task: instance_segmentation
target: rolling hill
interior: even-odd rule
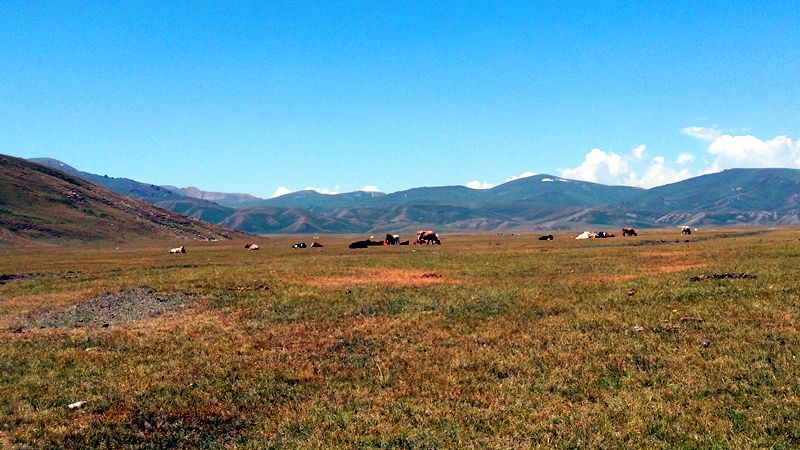
[[[212,193],[193,188],[158,187],[125,179],[86,174],[55,160],[47,159],[52,167],[66,168],[71,173],[100,183],[116,192],[142,199],[161,207],[217,224],[253,233],[382,233],[388,231],[407,232],[426,227],[455,231],[501,231],[543,229],[570,229],[625,226],[652,227],[682,225],[800,225],[800,169],[732,169],[650,189],[607,185],[567,179],[545,174],[514,180],[486,190],[477,190],[459,186],[421,187],[393,193],[355,192],[331,195],[310,191],[301,191],[270,199],[261,199],[245,194]]]
[[[211,240],[216,239],[245,238],[245,234],[193,219],[111,191],[70,173],[39,164],[22,159],[0,155],[0,243],[22,243],[34,241],[110,241],[121,242],[131,239]]]

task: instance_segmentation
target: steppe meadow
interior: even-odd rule
[[[243,242],[144,242],[126,245],[38,246],[0,249],[0,448],[319,448],[509,448],[532,447],[611,448],[797,448],[800,444],[800,382],[798,308],[800,301],[800,233],[797,229],[721,228],[682,236],[674,229],[640,231],[639,236],[577,241],[574,233],[555,234],[555,241],[540,241],[532,234],[443,235],[443,245],[346,248],[355,237],[322,236],[323,248],[291,249],[302,238],[274,236],[258,240],[260,251],[245,251]],[[168,249],[185,243],[187,254],[169,255]]]

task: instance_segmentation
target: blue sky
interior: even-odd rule
[[[731,167],[800,167],[800,7],[796,2],[430,2],[243,2],[39,2],[6,0],[0,6],[0,153],[24,157],[51,156],[88,172],[215,191],[251,193],[260,197],[312,187],[324,192],[346,192],[365,188],[391,192],[419,186],[464,185],[487,188],[523,174],[542,173],[614,184],[652,186]]]

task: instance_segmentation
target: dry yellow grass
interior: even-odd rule
[[[19,447],[380,447],[797,447],[800,443],[800,370],[797,365],[800,243],[797,230],[712,230],[675,243],[674,231],[646,231],[637,238],[579,241],[563,233],[552,242],[537,241],[534,236],[445,236],[444,245],[347,250],[347,238],[327,237],[321,249],[291,250],[295,237],[263,239],[260,252],[246,252],[240,242],[190,244],[185,255],[166,255],[172,243],[123,247],[55,248],[45,253],[33,248],[3,249],[0,274],[33,274],[0,286],[0,445]],[[136,304],[105,305],[115,315],[108,327],[72,325],[54,319],[44,328],[31,327],[26,317],[67,317],[104,293],[144,285],[157,294],[180,299],[149,317],[129,313]],[[692,274],[748,271],[757,279],[688,281]],[[84,409],[67,410],[67,403],[88,401]]]

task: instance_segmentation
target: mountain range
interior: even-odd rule
[[[68,167],[56,169],[19,158],[0,155],[0,244],[11,243],[77,241],[81,242],[102,241],[122,242],[133,239],[171,240],[218,240],[238,238],[245,239],[252,237],[244,233],[228,229],[157,207],[134,198],[133,192],[157,198],[166,198],[176,195],[155,186],[144,186],[134,185],[130,195],[121,195],[86,179]],[[108,179],[110,185],[119,187],[126,184],[116,179]]]
[[[539,175],[513,180],[490,189],[478,190],[460,186],[422,187],[388,194],[362,191],[332,195],[309,191],[301,191],[270,199],[263,199],[247,194],[209,192],[193,187],[158,186],[124,178],[115,178],[82,172],[62,162],[47,157],[31,160],[104,187],[119,194],[135,198],[172,211],[226,227],[251,233],[365,233],[408,232],[427,227],[445,231],[498,231],[594,228],[630,226],[641,227],[731,225],[800,225],[800,169],[732,169],[649,189],[621,186],[612,186],[545,175]]]

